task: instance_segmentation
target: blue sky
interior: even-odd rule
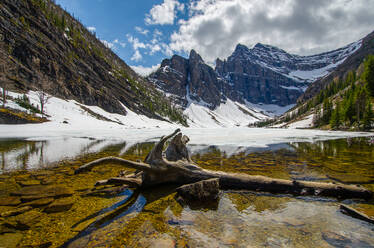
[[[137,71],[144,74],[161,63],[162,59],[170,57],[175,53],[186,57],[191,49],[195,49],[203,58],[207,62],[212,65],[217,57],[225,59],[232,53],[236,45],[240,43],[250,47],[259,42],[276,46],[292,53],[303,55],[314,54],[335,49],[358,40],[374,30],[374,24],[372,20],[374,13],[374,1],[370,0],[313,0],[262,0],[158,0],[154,1],[144,0],[131,1],[127,0],[56,0],[56,2],[78,19],[128,64]]]

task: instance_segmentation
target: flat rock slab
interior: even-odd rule
[[[39,222],[40,217],[41,213],[40,212],[35,210],[30,210],[32,211],[26,212],[17,216],[15,216],[6,221],[5,224],[7,226],[13,228],[17,230],[26,230],[30,229],[31,226]]]
[[[10,197],[6,197],[1,199],[0,205],[3,206],[15,206],[20,204],[21,202],[20,198],[19,197],[11,196]]]
[[[32,207],[30,206],[25,206],[23,207],[17,208],[12,210],[1,213],[1,217],[6,217],[18,215],[23,213],[32,209]]]
[[[38,199],[33,201],[27,202],[22,205],[26,206],[30,206],[35,208],[36,207],[40,207],[45,206],[52,203],[54,200],[54,198],[40,198],[42,199]]]
[[[61,198],[56,200],[45,208],[44,211],[44,212],[49,213],[54,213],[66,211],[70,209],[73,205],[74,203],[74,199],[72,198]]]
[[[21,196],[21,201],[24,202],[31,201],[43,198],[48,198],[52,197],[54,198],[71,196],[73,194],[73,190],[70,189],[65,187],[59,186],[50,186],[36,185],[38,186],[33,186],[25,187],[17,191],[11,193],[12,196]]]
[[[36,180],[27,180],[25,181],[19,181],[17,182],[20,186],[24,187],[31,186],[40,185],[40,181]]]
[[[189,200],[199,201],[203,201],[214,200],[218,198],[219,190],[219,180],[218,178],[215,178],[211,179],[205,180],[190,184],[184,185],[178,188],[177,189],[178,194],[183,198]]]

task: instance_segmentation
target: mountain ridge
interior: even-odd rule
[[[201,57],[195,50],[191,50],[189,57],[185,58],[175,54],[169,59],[163,59],[159,69],[147,76],[159,89],[173,96],[177,103],[185,109],[188,105],[187,95],[196,102],[200,102],[212,109],[216,108],[228,98],[234,101],[242,103],[248,102],[256,104],[274,104],[280,106],[286,106],[295,103],[311,82],[328,74],[348,57],[360,48],[361,40],[334,50],[314,55],[304,56],[290,54],[283,50],[273,46],[257,43],[253,48],[249,48],[239,43],[231,55],[223,60],[217,58],[215,69],[205,63]],[[189,93],[185,90],[188,84]]]
[[[6,89],[24,92],[31,90],[42,90],[52,95],[66,99],[72,99],[87,105],[96,105],[111,113],[126,115],[127,112],[123,105],[136,113],[155,119],[185,123],[185,119],[179,110],[173,107],[170,101],[149,82],[137,74],[112,51],[108,48],[92,33],[85,28],[81,23],[50,0],[16,0],[2,2],[0,10],[0,32],[2,36],[0,40],[0,64],[4,72],[0,86]]]

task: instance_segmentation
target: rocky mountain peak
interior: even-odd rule
[[[190,63],[194,64],[199,63],[204,63],[204,62],[201,56],[193,49],[190,51],[189,58]]]
[[[149,77],[159,88],[174,95],[183,102],[182,106],[186,107],[192,102],[206,106],[213,109],[228,98],[233,101],[244,103],[249,102],[257,104],[268,104],[282,106],[290,106],[296,103],[297,98],[303,93],[310,83],[327,74],[338,64],[353,53],[361,46],[359,41],[337,50],[311,56],[302,56],[290,54],[285,51],[274,46],[258,43],[251,49],[242,44],[238,44],[232,54],[225,60],[217,59],[215,70],[205,63],[201,57],[195,50],[191,50],[188,59],[173,56],[166,68],[163,63],[160,69]],[[178,63],[174,62],[175,58],[180,58]]]

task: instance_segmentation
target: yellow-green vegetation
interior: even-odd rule
[[[48,121],[46,118],[42,118],[34,115],[32,114],[28,114],[24,112],[16,112],[6,108],[0,108],[0,113],[2,113],[13,118],[19,119],[29,123],[40,123]]]

